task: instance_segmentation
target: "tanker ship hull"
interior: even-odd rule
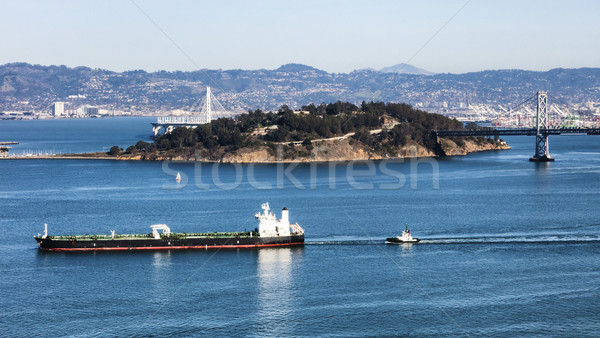
[[[44,238],[36,237],[40,249],[48,251],[93,251],[116,250],[176,250],[203,249],[240,248],[276,247],[289,246],[299,246],[304,244],[304,234],[299,235],[270,237],[250,237],[246,236],[234,237],[222,237],[182,238],[164,238],[156,239],[152,238],[120,239],[79,239],[75,237],[70,239],[54,239],[50,237]]]
[[[270,211],[269,203],[263,203],[261,207],[265,212],[254,214],[259,223],[258,227],[254,231],[244,232],[214,232],[192,233],[173,233],[166,224],[157,224],[151,225],[152,232],[147,234],[115,234],[116,230],[111,230],[111,235],[86,235],[48,236],[48,225],[45,223],[44,235],[34,236],[40,249],[50,251],[91,251],[114,250],[174,250],[197,249],[242,248],[297,246],[304,244],[304,230],[296,223],[290,225],[288,208],[283,207],[281,219],[277,219],[274,213]]]

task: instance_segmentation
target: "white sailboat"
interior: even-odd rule
[[[179,172],[178,172],[176,177],[176,181],[179,182],[181,182],[182,178],[181,180],[181,176]]]

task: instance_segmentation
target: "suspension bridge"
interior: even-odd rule
[[[208,123],[215,119],[223,117],[232,117],[237,114],[228,111],[222,106],[211,92],[211,88],[207,86],[206,96],[201,105],[202,106],[201,111],[196,114],[193,113],[198,110],[198,106],[193,106],[191,110],[193,115],[183,116],[162,116],[158,117],[156,122],[151,123],[154,137],[171,132],[177,127],[195,128],[200,125]]]
[[[600,135],[600,128],[548,128],[548,99],[547,92],[539,91],[535,97],[537,97],[536,124],[536,128],[500,129],[454,130],[437,130],[432,133],[439,145],[439,137],[492,136],[497,140],[500,136],[515,135],[520,135],[535,136],[535,152],[529,161],[542,162],[554,161],[549,152],[548,136],[552,135],[571,134],[575,134]],[[524,101],[521,105],[528,103],[530,99]]]
[[[7,157],[8,155],[8,151],[12,148],[7,146],[9,145],[15,145],[19,143],[14,141],[10,141],[8,142],[0,142],[0,157]]]

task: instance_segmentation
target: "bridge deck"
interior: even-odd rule
[[[182,122],[173,122],[165,123],[151,122],[151,125],[155,127],[162,126],[197,126],[206,123],[202,123]]]
[[[537,129],[533,128],[528,128],[526,129],[495,129],[473,130],[437,130],[433,132],[436,136],[441,137],[466,136],[497,136],[518,135],[537,136]],[[547,136],[548,135],[556,135],[572,133],[577,133],[579,134],[584,133],[588,135],[600,135],[600,128],[559,128],[555,129],[549,128],[547,129],[540,129],[540,134]]]

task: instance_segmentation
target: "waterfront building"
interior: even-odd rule
[[[52,104],[51,111],[52,115],[55,117],[59,117],[64,115],[64,102],[55,102]]]

